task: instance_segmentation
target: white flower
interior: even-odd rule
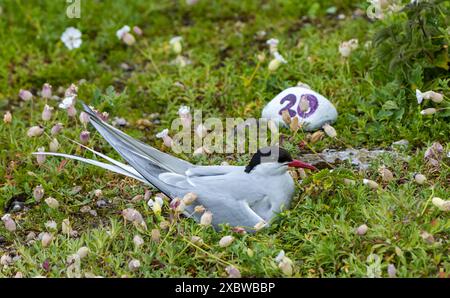
[[[275,262],[280,263],[285,256],[285,251],[283,250],[281,250],[278,254],[276,258],[275,257]]]
[[[128,267],[131,270],[129,271],[134,271],[138,270],[141,265],[139,260],[134,259],[129,262]]]
[[[178,111],[179,116],[181,117],[185,117],[190,115],[190,107],[186,106],[180,106],[179,110]]]
[[[422,93],[419,89],[416,89],[416,96],[418,104],[420,104],[422,103],[424,99],[430,99],[434,102],[439,103],[443,101],[443,99],[444,99],[442,94],[431,90]]]
[[[350,39],[352,40],[342,42],[339,46],[339,51],[342,57],[349,57],[352,51],[354,51],[358,46],[358,40],[356,39]]]
[[[63,101],[59,104],[59,108],[63,109],[67,109],[73,106],[74,104],[75,96],[68,96],[63,99]]]
[[[182,46],[181,42],[182,38],[181,36],[177,36],[170,39],[169,43],[172,47],[173,52],[177,54],[180,54],[182,51]]]
[[[164,130],[156,134],[156,137],[159,138],[163,139],[164,145],[170,148],[172,146],[173,142],[172,138],[168,135],[169,131],[168,129],[164,129]]]
[[[418,104],[421,104],[423,101],[424,97],[422,92],[418,89],[416,89],[416,96]]]
[[[116,35],[119,40],[121,40],[123,37],[125,33],[129,33],[131,30],[131,28],[127,25],[124,26],[116,32]]]
[[[6,125],[7,124],[12,122],[12,114],[8,111],[4,114],[3,121]]]
[[[277,52],[275,52],[274,55],[274,59],[270,61],[269,65],[268,66],[269,71],[274,71],[282,64],[286,64],[287,62],[282,55]]]
[[[277,39],[272,38],[268,40],[267,39],[266,44],[269,45],[269,49],[271,54],[275,54],[277,51],[277,47],[279,43],[279,40]]]
[[[133,242],[136,247],[139,247],[143,245],[144,244],[144,240],[139,235],[135,235],[133,239]]]
[[[75,49],[80,47],[82,43],[82,38],[81,40],[82,32],[77,29],[73,27],[68,27],[64,32],[61,37],[61,40],[69,50]]]
[[[53,220],[49,221],[48,220],[45,224],[45,227],[50,230],[57,230],[57,223]]]
[[[165,129],[160,132],[156,134],[156,137],[159,138],[163,138],[168,136],[169,130],[167,129]]]

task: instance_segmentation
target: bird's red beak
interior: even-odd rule
[[[304,168],[313,170],[317,170],[317,168],[307,163],[303,162],[299,160],[293,160],[292,162],[288,163],[288,166],[291,167],[300,168]]]

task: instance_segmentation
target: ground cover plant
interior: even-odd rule
[[[448,45],[450,32],[449,3],[444,1],[385,1],[244,1],[124,1],[81,1],[80,17],[70,18],[76,11],[63,1],[33,1],[7,0],[0,2],[0,109],[3,120],[0,124],[0,277],[94,277],[227,277],[448,277],[450,269],[449,250],[449,204],[450,178]],[[109,115],[107,120],[132,136],[165,152],[174,154],[159,133],[179,117],[179,106],[201,109],[205,117],[259,117],[265,104],[285,88],[295,86],[300,82],[329,98],[339,112],[338,120],[330,130],[311,133],[295,127],[282,129],[284,147],[295,157],[330,149],[385,149],[387,153],[372,161],[367,169],[359,169],[348,163],[326,165],[318,172],[293,172],[296,182],[296,193],[290,208],[280,213],[269,227],[250,235],[226,226],[219,232],[181,216],[165,201],[157,202],[158,191],[145,186],[140,182],[74,161],[50,157],[43,160],[31,154],[41,148],[93,158],[92,154],[70,140],[75,140],[117,159],[118,155],[80,115],[82,101]],[[247,165],[251,154],[198,154],[177,155],[196,164],[211,165],[225,162],[235,165]],[[274,62],[267,40],[278,39],[277,49],[287,62]],[[122,212],[136,209],[142,216],[146,226],[133,224]],[[62,99],[77,97],[76,105]]]

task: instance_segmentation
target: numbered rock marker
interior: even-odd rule
[[[324,124],[336,122],[337,117],[337,113],[336,109],[330,101],[318,93],[309,89],[301,87],[291,87],[281,92],[265,106],[262,112],[262,117],[276,121],[279,124],[286,126],[286,123],[283,121],[282,116],[283,111],[287,110],[291,118],[298,117],[300,123],[302,123],[304,131],[313,131],[321,128]]]

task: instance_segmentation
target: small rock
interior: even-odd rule
[[[288,111],[290,118],[297,117],[300,123],[305,131],[313,131],[322,127],[326,124],[335,122],[337,118],[337,112],[335,108],[327,98],[312,90],[301,87],[292,87],[282,91],[265,106],[262,112],[262,118],[272,119],[280,125],[287,126],[282,117],[283,111]],[[303,101],[302,109],[299,104]]]

